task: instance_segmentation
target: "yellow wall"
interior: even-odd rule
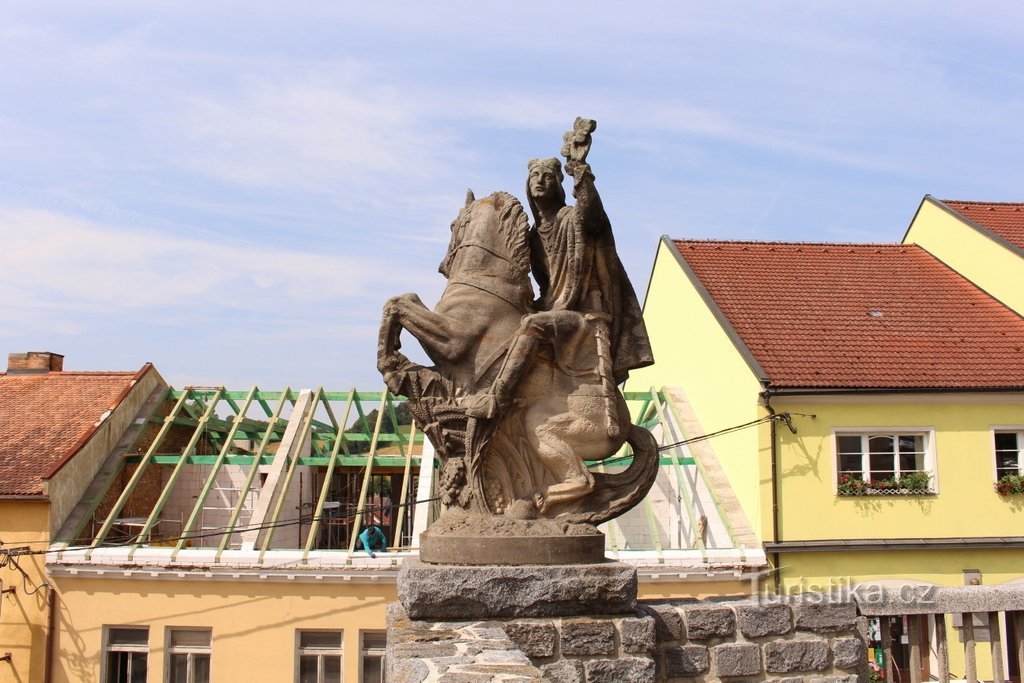
[[[755,592],[753,584],[749,581],[737,579],[730,579],[715,581],[655,581],[645,580],[642,575],[639,579],[637,595],[640,600],[692,598],[701,599],[728,596],[750,596]]]
[[[1024,316],[1024,258],[967,224],[926,198],[910,227],[903,242],[919,245],[1011,308]]]
[[[994,492],[995,472],[992,427],[1020,425],[1024,420],[1024,395],[1016,394],[965,397],[954,393],[927,397],[862,396],[855,399],[772,399],[775,409],[817,415],[813,418],[793,416],[798,435],[779,426],[780,524],[782,541],[870,538],[1020,536],[1024,530],[1024,501],[1022,496],[1001,497]],[[839,497],[834,490],[835,464],[833,429],[865,427],[900,428],[931,428],[935,430],[934,450],[938,495]]]
[[[165,634],[168,627],[212,628],[211,672],[213,681],[291,681],[295,679],[296,629],[343,630],[344,680],[359,681],[360,629],[381,630],[385,629],[385,605],[398,599],[394,584],[364,583],[246,582],[198,580],[88,579],[62,577],[56,579],[61,605],[58,623],[57,658],[54,683],[86,683],[99,681],[104,626],[149,626],[149,682],[163,681],[165,661]]]
[[[43,678],[47,620],[47,589],[38,590],[34,595],[28,595],[21,574],[13,567],[0,568],[0,578],[5,588],[15,587],[15,593],[0,596],[0,654],[11,652],[14,660],[10,663],[0,663],[0,680],[23,681],[39,681]],[[0,500],[0,539],[6,549],[28,545],[34,550],[46,549],[48,536],[48,503],[39,501]],[[43,555],[23,555],[17,558],[18,565],[28,573],[28,590],[31,591],[45,581]]]
[[[706,434],[753,420],[764,414],[758,404],[759,382],[731,340],[722,329],[678,263],[669,246],[661,241],[644,306],[644,315],[656,362],[654,366],[632,372],[626,386],[627,390],[645,390],[651,387],[678,386],[684,391]],[[761,534],[766,523],[770,526],[770,517],[764,514],[763,503],[770,500],[770,480],[763,474],[767,471],[759,461],[759,435],[757,429],[747,429],[709,441],[730,482],[752,527]]]

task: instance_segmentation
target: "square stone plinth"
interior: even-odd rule
[[[569,565],[479,566],[430,565],[411,558],[403,563],[397,580],[399,599],[411,619],[471,620],[504,617],[540,617],[633,614],[636,610],[637,574],[633,566],[617,562]]]

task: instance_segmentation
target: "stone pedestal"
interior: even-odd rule
[[[491,536],[448,533],[443,535],[428,530],[420,535],[421,542],[419,557],[423,562],[438,565],[542,565],[595,564],[604,562],[605,539],[603,534],[568,536],[561,534],[522,536]]]
[[[410,618],[429,620],[471,620],[510,617],[536,617],[631,614],[636,611],[637,577],[634,566],[616,562],[568,565],[472,566],[432,565],[413,559],[404,561],[398,577],[398,597]]]

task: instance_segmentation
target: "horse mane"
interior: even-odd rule
[[[451,227],[451,239],[447,252],[437,270],[448,279],[451,265],[462,239],[462,234],[470,219],[472,207],[479,202],[490,202],[498,213],[500,233],[504,239],[509,259],[523,274],[529,272],[531,266],[528,237],[529,227],[528,217],[522,205],[517,198],[507,192],[497,191],[483,199],[475,201],[461,208]]]
[[[497,191],[488,197],[494,204],[499,214],[499,222],[501,233],[505,240],[509,258],[522,272],[528,272],[531,266],[528,236],[529,232],[529,223],[527,215],[522,205],[517,198],[507,192]]]

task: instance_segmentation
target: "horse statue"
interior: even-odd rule
[[[518,348],[516,341],[530,332],[534,317],[529,221],[521,203],[509,193],[497,192],[478,200],[470,192],[451,227],[451,242],[438,270],[448,279],[445,290],[432,311],[413,293],[390,298],[384,307],[378,342],[378,366],[390,391],[407,397],[408,405],[443,462],[438,485],[445,510],[459,508],[470,514],[517,520],[545,519],[574,524],[598,525],[630,509],[644,498],[658,471],[658,448],[649,431],[633,425],[623,396],[615,386],[608,361],[608,316],[572,311],[545,311],[554,332],[538,343],[526,370],[511,392],[511,402],[492,414],[471,409],[476,399],[488,393]],[[612,473],[590,471],[586,463],[608,459],[628,443],[633,456],[628,468]],[[400,350],[403,330],[415,337],[434,365],[429,368],[412,362]]]

